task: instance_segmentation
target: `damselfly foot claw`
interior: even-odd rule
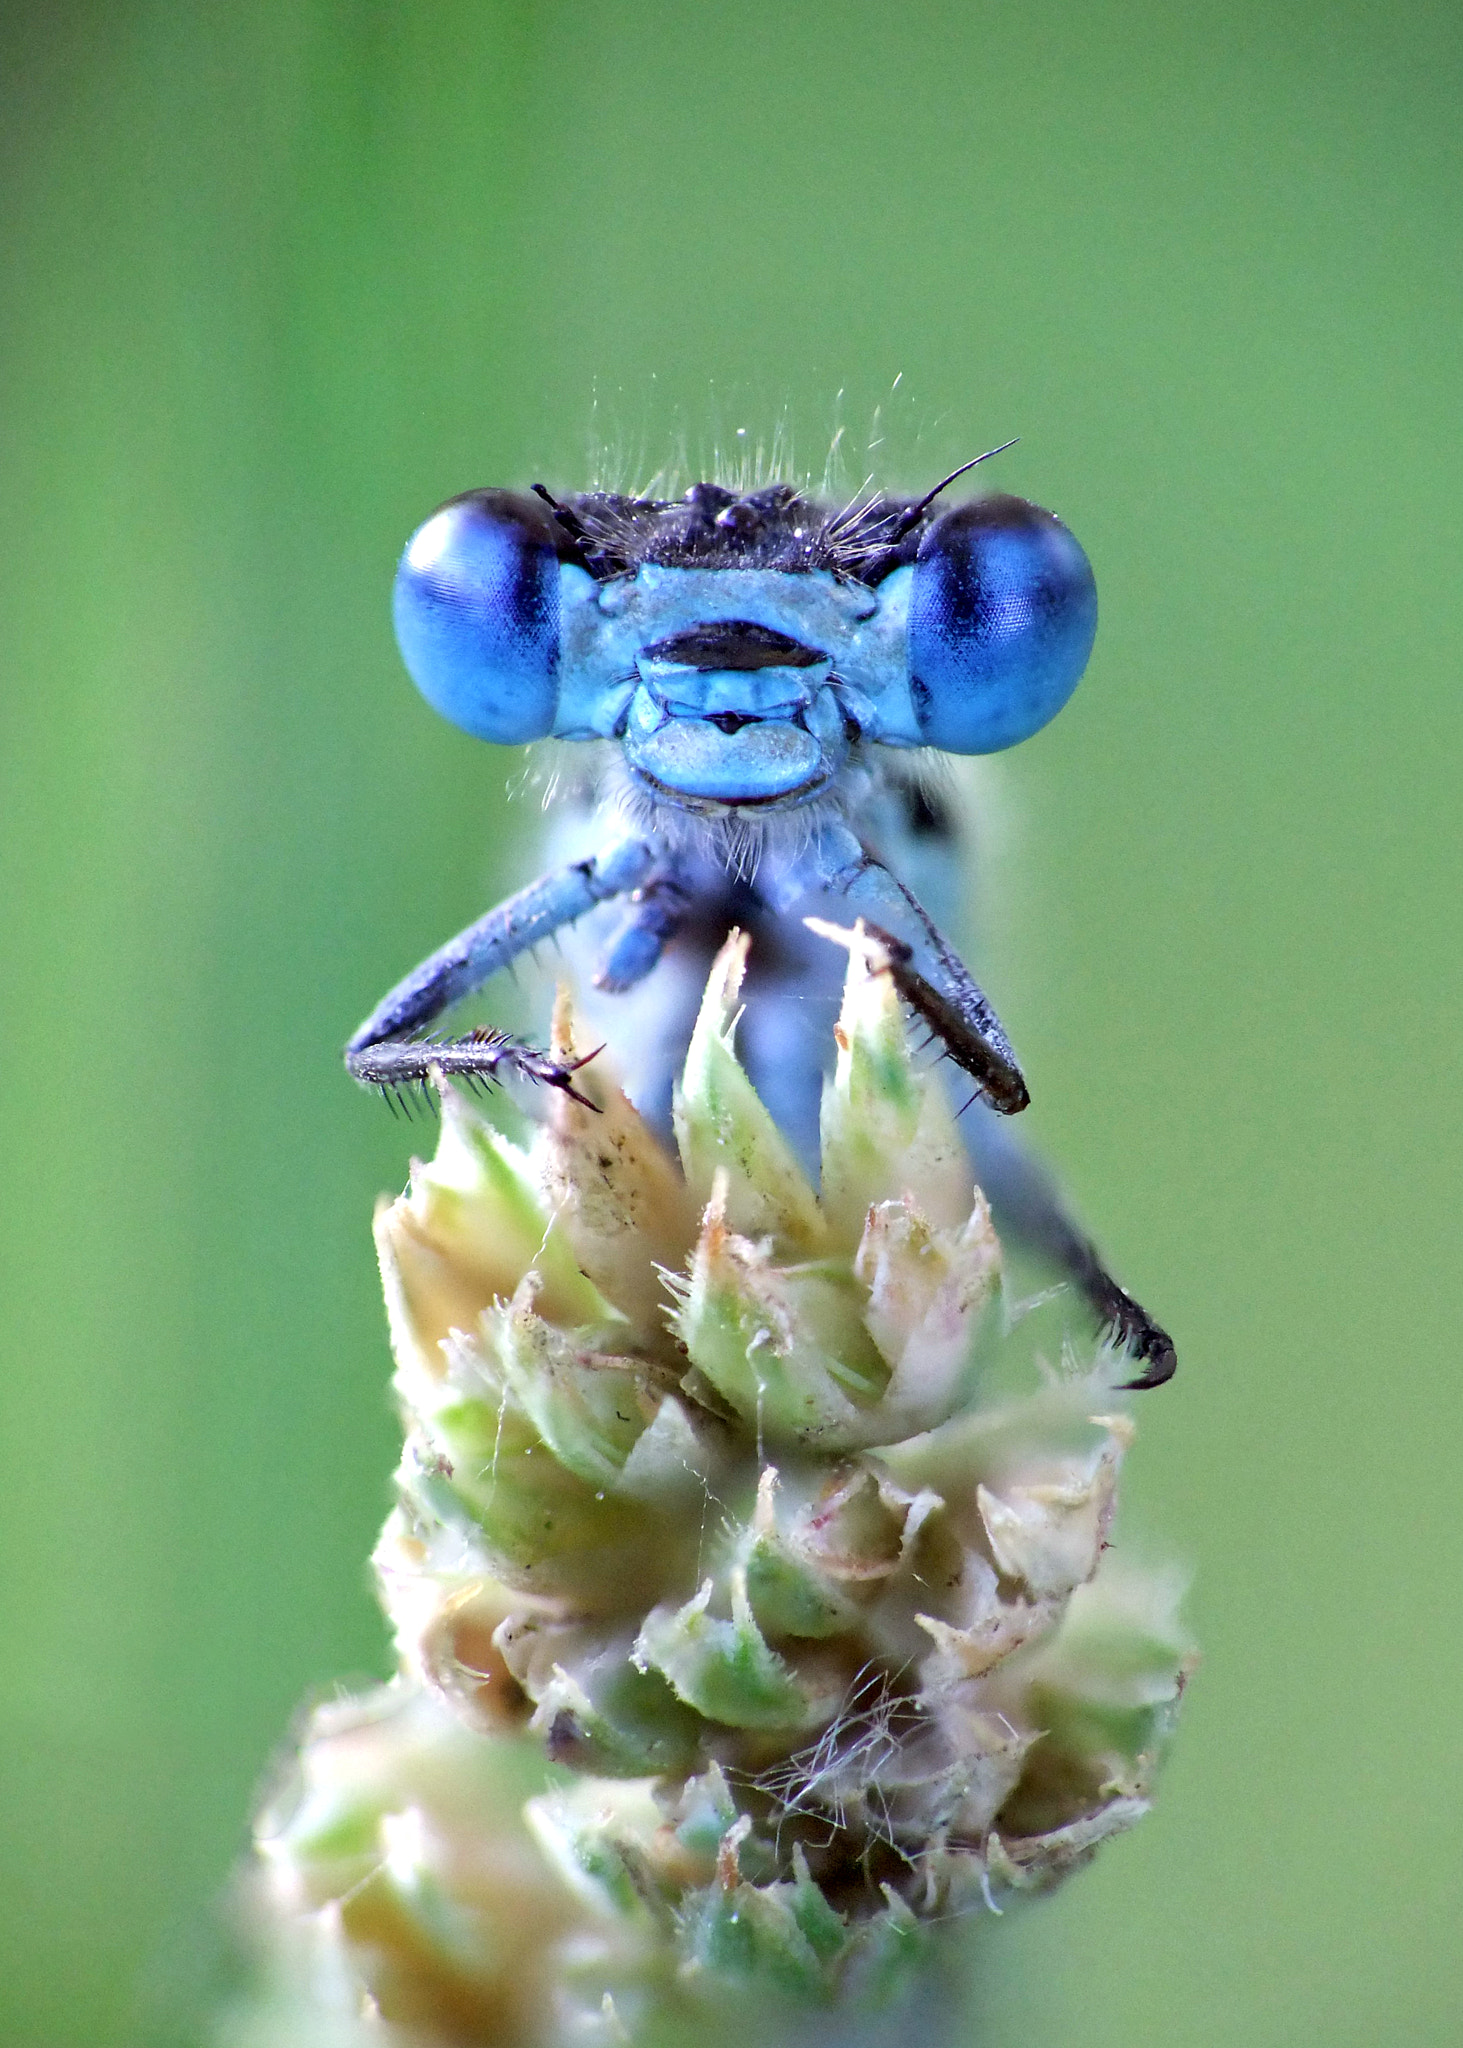
[[[1105,1301],[1094,1301],[1108,1336],[1143,1366],[1134,1379],[1120,1383],[1123,1391],[1145,1391],[1166,1384],[1174,1375],[1177,1364],[1175,1346],[1167,1332],[1157,1325],[1137,1301],[1109,1281],[1110,1294]]]

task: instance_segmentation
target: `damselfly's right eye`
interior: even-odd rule
[[[920,737],[936,748],[956,754],[986,753],[1012,746],[1039,730],[1062,708],[1080,679],[1093,645],[1097,620],[1096,588],[1091,568],[1082,546],[1055,515],[1019,497],[993,494],[947,512],[930,527],[921,541],[909,597],[908,628],[909,683]]]
[[[559,565],[554,524],[546,508],[535,499],[499,490],[480,490],[448,502],[419,528],[406,548],[396,575],[393,606],[396,634],[409,674],[428,701],[455,724],[477,737],[504,744],[540,739],[553,728],[559,660]]]

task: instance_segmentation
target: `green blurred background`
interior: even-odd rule
[[[1185,1555],[1205,1657],[1157,1814],[1051,1904],[994,1930],[982,2040],[1188,2045],[1455,2041],[1460,2001],[1460,1470],[1457,1366],[1459,477],[1463,29],[1454,5],[1060,4],[394,5],[378,0],[49,5],[4,13],[0,859],[3,863],[4,1452],[0,2038],[17,2048],[180,2039],[206,1981],[209,1905],[240,1847],[256,1782],[308,1689],[385,1667],[362,1562],[384,1508],[395,1443],[367,1221],[376,1190],[401,1183],[411,1137],[340,1073],[341,1039],[396,974],[491,901],[522,864],[530,811],[504,808],[505,760],[438,723],[398,671],[387,615],[395,552],[432,505],[474,482],[582,483],[600,442],[637,463],[790,420],[801,462],[820,470],[840,386],[854,483],[875,407],[904,373],[869,468],[907,486],[1018,432],[998,481],[1058,506],[1093,554],[1106,608],[1096,661],[1070,711],[1008,766],[985,974],[1034,1078],[1034,1123],[1118,1265],[1180,1337],[1181,1378],[1144,1405],[1124,1516],[1129,1539]]]

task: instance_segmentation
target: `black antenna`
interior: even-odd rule
[[[896,545],[912,530],[935,499],[951,484],[983,462],[1015,445],[1020,437],[1014,437],[1005,443],[986,451],[951,472],[917,503],[900,516],[889,535],[880,539],[880,546],[887,547]]]
[[[571,509],[553,496],[546,486],[536,482],[531,487],[532,493],[540,498],[550,509],[556,521],[578,540],[587,531],[583,523]]]
[[[532,493],[548,506],[554,519],[568,539],[568,547],[560,549],[560,559],[568,559],[592,572],[588,557],[589,529],[573,509],[560,501],[541,483],[534,483],[531,487]]]

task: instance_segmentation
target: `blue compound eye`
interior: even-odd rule
[[[994,494],[953,510],[936,520],[920,544],[909,600],[908,651],[911,691],[922,739],[951,753],[988,753],[1014,745],[1042,728],[1066,704],[1086,665],[1096,632],[1097,602],[1092,569],[1080,544],[1054,515],[1018,497]]]
[[[503,491],[481,490],[450,501],[420,527],[405,549],[396,577],[393,606],[397,640],[411,677],[430,703],[455,724],[477,737],[507,745],[543,737],[553,727],[559,658],[559,568],[553,520],[539,501]]]

